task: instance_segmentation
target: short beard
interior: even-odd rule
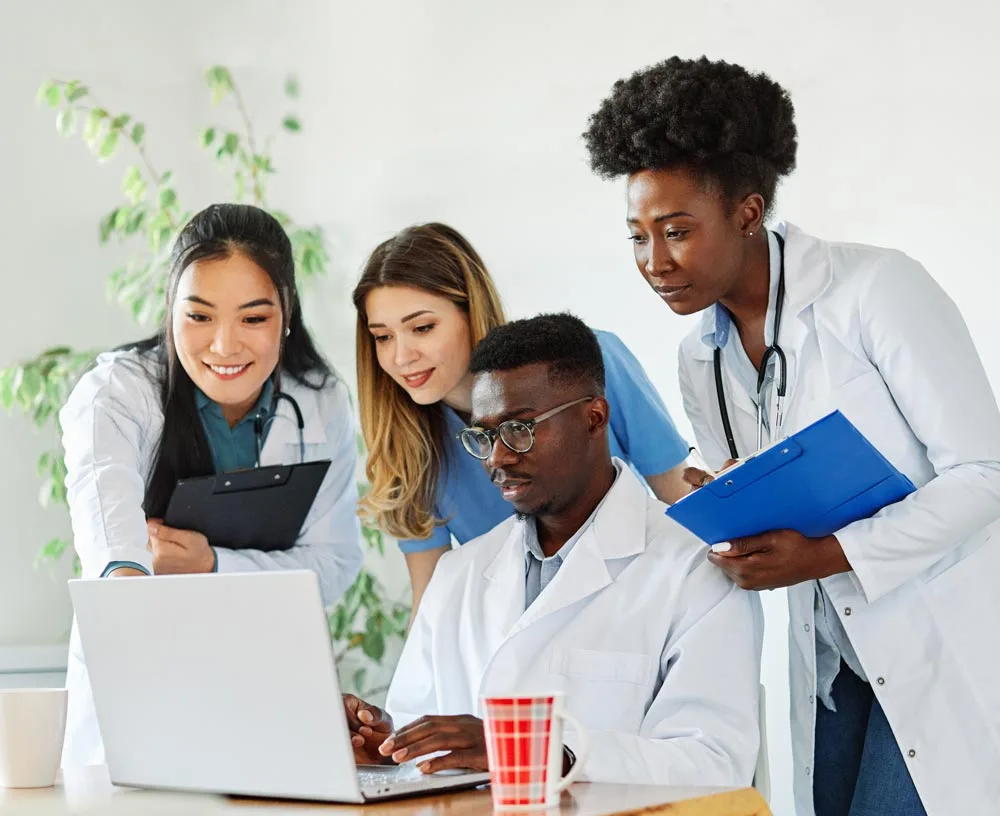
[[[553,502],[550,501],[544,504],[535,511],[528,513],[523,513],[519,511],[515,511],[515,516],[517,520],[523,522],[531,518],[535,518],[539,516],[550,514],[553,509]]]

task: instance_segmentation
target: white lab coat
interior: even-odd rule
[[[387,707],[398,727],[426,714],[481,714],[480,696],[565,691],[569,710],[589,732],[590,756],[582,771],[589,781],[650,784],[746,786],[752,781],[758,745],[757,708],[762,622],[756,595],[735,588],[706,559],[706,546],[663,514],[666,506],[652,498],[622,462],[620,475],[594,520],[575,545],[557,574],[525,612],[525,525],[512,516],[485,535],[445,555],[436,568],[403,651],[388,696]],[[578,751],[579,740],[571,731],[564,742]]]
[[[152,571],[152,555],[147,548],[146,520],[142,508],[145,484],[153,466],[163,422],[159,396],[152,377],[156,364],[149,355],[130,351],[102,354],[94,368],[83,375],[60,414],[67,467],[66,481],[75,549],[80,558],[83,578],[98,578],[110,561],[133,561]],[[298,402],[304,418],[305,461],[329,458],[332,462],[294,547],[284,552],[218,549],[218,572],[311,568],[318,574],[325,603],[332,604],[349,588],[361,566],[362,554],[356,508],[356,437],[348,390],[341,380],[317,392],[286,377],[280,386]],[[74,622],[71,638],[67,678],[69,705],[63,766],[103,763],[103,751],[78,633]],[[288,464],[300,462],[298,425],[292,407],[284,400],[279,401],[261,453],[261,465]]]
[[[1000,538],[989,530],[1000,518],[1000,411],[971,338],[957,307],[920,265],[900,252],[865,246],[824,242],[788,225],[785,245],[786,299],[778,341],[787,355],[789,370],[783,434],[790,434],[838,407],[919,490],[907,499],[836,533],[854,571],[822,580],[891,726],[927,814],[994,814],[1000,810]],[[790,588],[790,673],[795,798],[798,816],[811,816],[816,696],[813,581]],[[685,408],[707,462],[715,468],[729,457],[717,400],[711,349],[702,342],[700,325],[681,343],[679,371]],[[724,365],[725,394],[740,454],[756,449],[756,408]]]

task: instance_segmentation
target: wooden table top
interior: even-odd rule
[[[307,816],[320,813],[335,816],[470,816],[493,812],[489,789],[440,794],[362,805],[333,805],[238,798],[214,795],[138,790],[113,787],[103,765],[68,773],[54,788],[14,790],[0,789],[0,812],[28,816],[63,816],[67,814],[107,814],[111,816],[171,816],[175,814],[229,814],[233,816]],[[614,814],[669,814],[673,816],[771,816],[771,812],[761,796],[753,789],[732,790],[579,783],[564,794],[558,810],[543,811],[546,815],[603,816]]]

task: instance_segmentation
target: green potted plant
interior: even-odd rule
[[[155,166],[147,149],[146,124],[102,105],[92,90],[80,81],[46,80],[39,89],[38,100],[56,112],[57,131],[65,137],[78,132],[99,162],[106,162],[124,148],[133,151],[136,161],[127,167],[122,183],[123,201],[100,219],[98,235],[102,245],[115,240],[133,250],[130,260],[108,274],[109,294],[129,313],[138,326],[148,329],[162,322],[167,262],[173,241],[193,212],[182,207],[171,172]],[[268,210],[283,224],[293,244],[297,273],[303,283],[326,274],[329,256],[322,228],[297,224],[287,212],[268,206],[268,181],[275,171],[272,161],[271,138],[261,141],[230,70],[214,65],[205,76],[214,103],[229,102],[237,109],[243,128],[233,131],[209,124],[198,135],[202,148],[210,152],[217,168],[233,179],[233,201],[247,201]],[[364,567],[355,583],[328,615],[331,635],[345,690],[376,697],[383,688],[370,686],[367,678],[381,675],[384,662],[404,636],[410,609],[406,603],[388,598],[383,585],[372,572]],[[0,370],[0,402],[8,411],[21,410],[39,428],[58,423],[58,413],[77,377],[90,365],[100,350],[76,350],[60,345],[43,351],[33,358]],[[66,507],[65,467],[61,448],[43,451],[36,462],[41,483],[39,498],[43,505]],[[36,563],[52,562],[72,552],[69,541],[58,537],[41,545]],[[365,525],[362,532],[370,554],[385,556],[382,532]],[[281,121],[281,131],[292,136],[302,130],[301,120],[291,112]],[[292,76],[285,81],[284,93],[292,103],[299,95],[299,84]],[[359,452],[365,452],[359,435]]]

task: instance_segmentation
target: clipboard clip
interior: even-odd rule
[[[804,452],[800,444],[792,438],[786,438],[722,472],[700,490],[708,490],[720,498],[729,497],[780,469],[801,456]]]
[[[242,492],[268,488],[283,485],[288,481],[292,468],[288,466],[270,466],[266,468],[254,468],[220,473],[216,475],[212,493],[221,494]]]

